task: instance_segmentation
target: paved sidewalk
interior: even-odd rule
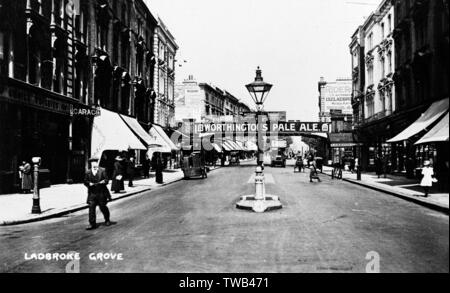
[[[380,179],[375,173],[365,173],[361,174],[361,181],[358,181],[356,173],[352,173],[348,171],[343,171],[343,180],[349,182],[394,195],[402,198],[408,200],[448,213],[449,211],[449,193],[442,193],[436,190],[436,188],[432,188],[428,198],[423,197],[424,193],[419,181],[415,179],[408,179],[404,177],[392,175],[387,175],[387,179],[382,175]],[[323,166],[323,173],[331,176],[332,171],[332,167]]]
[[[87,188],[82,184],[63,185],[55,185],[49,188],[40,189],[40,204],[42,213],[38,215],[31,214],[32,202],[33,194],[12,194],[0,196],[0,226],[21,224],[39,221],[60,216],[81,210],[87,208],[86,200],[87,196]],[[125,181],[125,192],[118,194],[111,193],[113,201],[139,194],[146,191],[159,188],[168,184],[176,182],[184,178],[182,170],[169,170],[164,172],[164,184],[157,184],[155,181],[155,175],[151,172],[151,178],[147,179],[139,179],[134,181],[134,187],[128,187],[128,181]],[[111,190],[111,181],[108,187]]]

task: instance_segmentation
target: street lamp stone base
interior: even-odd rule
[[[40,202],[39,199],[33,199],[32,214],[41,214]]]
[[[236,205],[237,209],[249,210],[253,211],[257,213],[262,213],[275,210],[282,209],[282,205],[280,201],[278,196],[266,195],[264,200],[260,199],[256,199],[255,195],[249,195],[247,196],[242,196],[240,200]]]

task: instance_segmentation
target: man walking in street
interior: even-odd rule
[[[93,230],[98,228],[96,221],[96,208],[98,205],[104,217],[106,226],[111,226],[110,218],[110,214],[109,210],[107,206],[107,202],[111,200],[111,196],[107,187],[108,181],[105,169],[99,167],[99,158],[91,158],[89,161],[91,165],[91,169],[86,173],[84,181],[85,186],[88,188],[88,194],[87,203],[89,206],[89,222],[90,226],[85,230]]]
[[[313,180],[313,179],[317,179],[319,183],[320,181],[321,183],[321,180],[318,175],[317,166],[315,161],[312,161],[310,172],[310,181],[312,184]]]

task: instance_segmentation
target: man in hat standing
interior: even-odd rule
[[[111,196],[107,187],[108,181],[105,169],[99,167],[99,158],[92,158],[88,161],[91,165],[91,169],[86,173],[84,183],[88,190],[88,194],[87,203],[89,206],[89,222],[90,226],[86,230],[93,230],[97,228],[96,219],[96,207],[98,206],[103,214],[105,221],[106,226],[111,226],[110,217],[110,213],[106,203],[111,200]]]

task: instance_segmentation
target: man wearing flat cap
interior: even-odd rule
[[[110,217],[110,213],[106,203],[111,200],[111,196],[107,187],[108,181],[107,175],[105,169],[99,167],[99,158],[90,158],[89,161],[91,168],[85,175],[84,185],[88,188],[88,194],[87,203],[89,206],[89,222],[90,226],[86,230],[93,230],[97,228],[96,217],[96,208],[98,205],[104,217],[106,226],[111,226]]]

